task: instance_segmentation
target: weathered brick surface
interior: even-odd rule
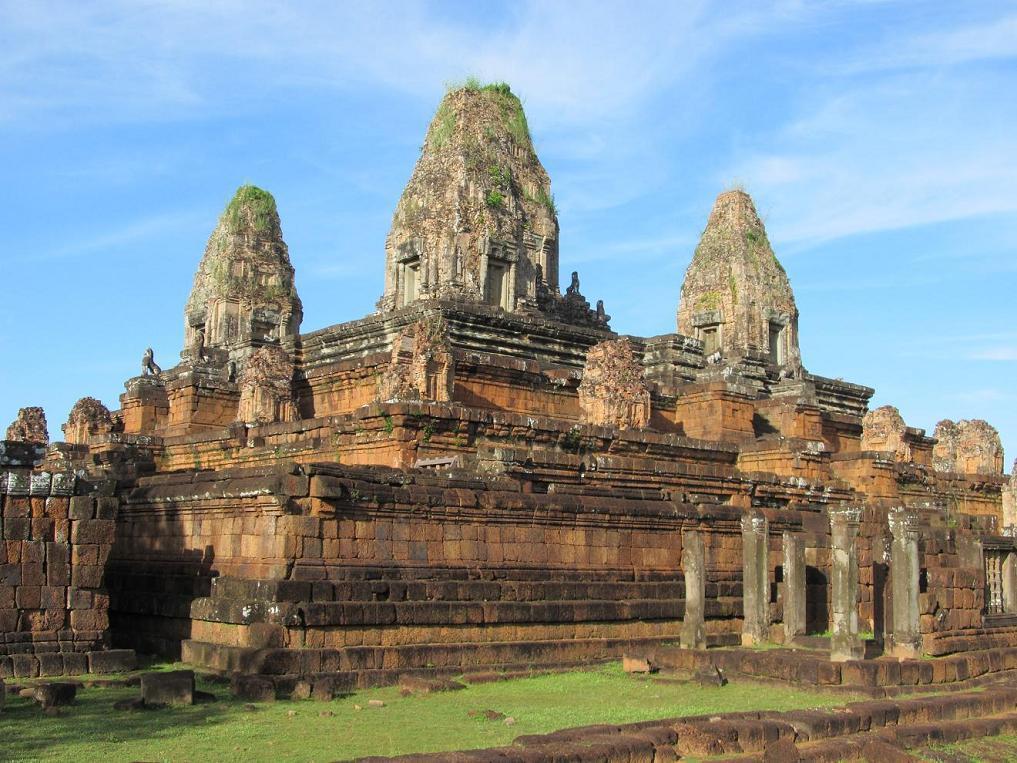
[[[0,493],[0,526],[4,532],[0,548],[0,655],[10,655],[9,672],[19,677],[61,675],[88,672],[89,666],[84,653],[105,647],[109,642],[109,599],[103,587],[105,567],[116,531],[117,498],[84,493],[90,488],[83,483],[75,488],[75,474],[37,472],[4,472],[7,494]],[[29,484],[30,498],[17,485]]]

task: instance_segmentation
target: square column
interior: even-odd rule
[[[755,511],[742,516],[741,525],[743,552],[743,618],[742,645],[747,646],[765,643],[769,636],[769,565],[768,542],[768,521],[761,512]]]
[[[888,517],[889,528],[892,536],[891,553],[892,629],[890,641],[890,654],[901,659],[913,659],[919,657],[921,652],[921,641],[919,614],[919,587],[920,565],[918,539],[917,518],[913,511],[900,507],[890,510]]]
[[[705,627],[705,557],[702,535],[698,530],[682,530],[682,565],[685,587],[685,602],[684,615],[680,637],[681,648],[692,649],[702,649],[706,648]]]
[[[1017,551],[1010,551],[1004,558],[1002,566],[1002,588],[1004,612],[1008,614],[1017,614]]]
[[[800,535],[785,530],[782,537],[783,561],[783,600],[782,604],[783,616],[784,644],[790,644],[797,636],[805,635],[806,625],[806,606],[805,547],[804,538]]]
[[[863,658],[864,647],[858,635],[858,561],[856,541],[860,525],[861,509],[852,507],[834,507],[829,510],[831,527],[832,563],[831,577],[832,581],[832,622],[831,661],[844,661]]]

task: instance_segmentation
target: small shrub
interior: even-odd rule
[[[511,174],[511,170],[505,169],[498,165],[491,165],[488,169],[488,173],[492,181],[497,187],[502,189],[507,188],[510,184]]]
[[[488,207],[495,208],[500,208],[504,201],[504,196],[499,190],[492,190],[487,193],[485,200]]]
[[[241,211],[245,209],[250,211],[254,228],[257,232],[266,233],[271,229],[273,220],[277,215],[277,210],[274,198],[270,193],[254,185],[247,184],[240,187],[228,205],[222,217],[229,227],[235,230],[240,227],[243,221]]]
[[[537,194],[536,201],[545,207],[549,213],[556,216],[558,212],[554,196],[543,189],[540,189]]]

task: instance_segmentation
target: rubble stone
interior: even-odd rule
[[[6,440],[11,441],[45,445],[49,443],[49,437],[46,419],[44,411],[41,407],[34,406],[19,409],[17,418],[11,423],[6,432]]]
[[[445,322],[439,317],[416,321],[412,326],[398,333],[393,341],[390,363],[379,379],[378,400],[383,401],[410,400],[421,400],[448,401],[452,399],[455,368]]]
[[[189,705],[194,704],[195,687],[195,676],[193,671],[189,670],[145,673],[141,676],[140,683],[142,699],[146,706],[173,705]]]
[[[998,431],[984,420],[962,420],[955,423],[947,418],[937,423],[933,436],[936,440],[933,450],[933,463],[936,471],[970,474],[1001,474],[1003,467],[1003,451]]]
[[[52,682],[39,685],[32,690],[32,697],[40,706],[44,710],[73,704],[76,698],[77,684],[65,682]]]
[[[67,421],[62,427],[65,442],[76,444],[87,444],[89,438],[94,436],[108,433],[113,425],[113,420],[109,409],[98,399],[91,397],[83,397],[76,402],[71,411]]]
[[[645,427],[649,421],[650,411],[650,393],[643,376],[643,366],[635,360],[631,343],[626,338],[601,342],[591,347],[587,354],[583,378],[578,388],[579,404],[584,414],[584,420],[592,424],[612,426],[624,429]]]
[[[905,439],[905,434],[907,427],[897,408],[888,404],[875,409],[866,414],[862,420],[862,429],[861,450],[866,451],[877,451],[893,453],[896,461],[909,462],[913,460],[911,448]]]
[[[297,420],[298,414],[292,389],[293,363],[288,353],[278,344],[262,346],[247,359],[239,378],[240,398],[238,409],[238,420],[250,425],[255,425]]]

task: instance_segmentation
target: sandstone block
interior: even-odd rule
[[[71,496],[68,515],[71,520],[85,520],[94,518],[95,514],[95,499],[90,496]]]
[[[33,690],[33,698],[44,710],[49,708],[65,706],[73,704],[76,698],[77,684],[66,682],[55,682],[40,685]]]
[[[146,673],[141,676],[141,688],[142,700],[146,706],[171,705],[190,705],[194,703],[195,683],[194,671],[189,670]]]
[[[79,520],[72,523],[71,534],[71,544],[112,544],[115,538],[115,520]]]
[[[233,678],[231,688],[234,695],[240,699],[255,702],[275,701],[276,696],[274,682],[269,678],[257,675],[238,675]]]
[[[11,656],[11,661],[13,669],[13,676],[17,678],[33,678],[39,676],[39,663],[37,659],[34,655],[26,654],[16,654]]]
[[[137,663],[137,659],[134,651],[130,649],[112,649],[112,650],[88,652],[88,662],[89,672],[98,674],[128,672],[135,669]]]
[[[653,667],[649,659],[642,657],[637,657],[624,655],[622,660],[624,673],[649,673],[653,671]]]
[[[62,656],[64,665],[63,674],[71,676],[82,675],[88,673],[88,659],[86,654],[75,652],[64,652]]]
[[[39,664],[39,676],[56,676],[63,675],[64,671],[64,662],[61,654],[57,653],[39,653],[37,657]]]

